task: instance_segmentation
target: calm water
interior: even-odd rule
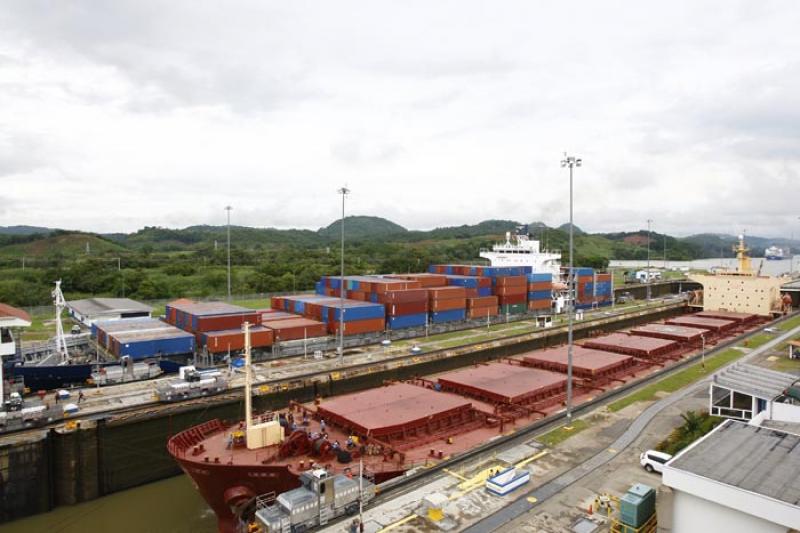
[[[650,266],[656,268],[667,268],[671,269],[680,268],[688,268],[692,269],[705,270],[717,267],[735,268],[737,264],[736,258],[727,258],[707,259],[688,261],[665,261],[651,257]],[[762,274],[772,275],[776,276],[788,273],[792,267],[792,261],[788,258],[781,260],[768,260],[761,258],[752,258],[752,262],[753,268],[757,270],[760,266]],[[616,267],[643,267],[647,264],[646,260],[611,260],[609,266]],[[796,255],[794,259],[794,270],[797,271],[800,267],[800,255]]]
[[[30,533],[34,532],[61,533],[111,532],[118,533],[216,533],[216,517],[194,489],[190,479],[185,474],[111,495],[89,502],[73,506],[64,506],[47,513],[5,524],[0,529],[4,533]]]

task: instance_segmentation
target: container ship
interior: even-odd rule
[[[293,402],[281,412],[253,416],[250,395],[251,378],[249,349],[246,349],[245,419],[232,424],[215,419],[178,433],[168,440],[167,449],[217,515],[220,532],[233,532],[249,520],[258,497],[270,493],[278,494],[300,487],[300,476],[310,469],[324,469],[332,475],[353,475],[355,461],[363,461],[365,471],[379,483],[466,452],[562,409],[566,390],[567,346],[560,346],[430,377],[391,383],[364,391],[303,404]],[[574,392],[576,405],[602,391],[671,363],[689,353],[756,326],[759,316],[719,311],[704,315],[693,315],[592,339],[574,349]],[[325,315],[326,304],[307,300],[302,303]],[[335,310],[330,312],[330,324],[337,324]]]

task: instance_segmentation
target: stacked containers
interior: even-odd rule
[[[324,322],[329,333],[338,333],[343,311],[344,335],[350,335],[383,331],[385,324],[385,310],[383,304],[344,299],[343,306],[340,298],[317,295],[302,295],[298,296],[288,296],[273,298],[272,303],[273,308],[303,315],[305,317]]]
[[[262,312],[222,302],[196,302],[189,300],[179,300],[170,303],[166,307],[167,320],[182,329],[195,335],[198,345],[206,347],[207,333],[216,332],[225,332],[224,338],[228,339],[235,334],[240,339],[235,341],[231,340],[231,345],[244,346],[244,334],[241,328],[246,321],[256,328],[262,323]],[[273,337],[265,332],[255,336],[251,335],[251,344],[253,348],[262,348],[271,346]]]
[[[576,297],[576,308],[580,309],[591,308],[594,298],[594,269],[586,267],[579,267],[574,269]]]
[[[472,298],[492,295],[492,284],[490,278],[481,276],[455,275],[446,275],[445,278],[448,285],[465,287],[466,291],[466,298]]]
[[[612,281],[612,273],[597,273],[595,276],[595,282],[594,286],[595,292],[595,297],[594,299],[597,304],[601,306],[611,304],[613,298]]]
[[[527,275],[528,309],[534,311],[539,311],[550,310],[552,306],[552,292],[553,288],[552,275],[548,273],[531,273]]]
[[[466,316],[466,288],[458,286],[443,287],[428,289],[429,307],[432,322],[437,323],[464,320]]]
[[[206,347],[207,351],[213,354],[244,350],[244,332],[240,329],[229,329],[231,330],[211,331],[202,333],[202,345]],[[274,335],[272,330],[263,326],[252,326],[250,330],[251,346],[257,347],[272,346],[274,339]]]
[[[410,274],[405,274],[399,275],[395,274],[383,276],[386,278],[413,281],[419,282],[421,288],[439,287],[447,285],[447,277],[443,275],[428,273],[414,273]]]
[[[496,316],[498,313],[498,296],[480,296],[482,297],[468,298],[467,301],[467,318],[474,319],[485,318],[491,316]]]
[[[105,321],[96,323],[92,326],[92,333],[99,345],[118,357],[129,356],[134,359],[141,359],[149,357],[168,356],[190,354],[194,351],[194,336],[157,319],[151,318],[138,319]]]
[[[501,314],[512,314],[525,313],[527,306],[527,275],[509,275],[496,277],[492,279],[494,294],[497,296]]]
[[[262,325],[270,329],[273,333],[274,342],[287,341],[323,337],[327,335],[327,329],[325,323],[307,318],[301,317],[273,320],[267,314]]]
[[[387,321],[387,326],[391,329],[397,329],[424,326],[427,320],[428,304],[428,291],[425,289],[408,289],[406,290],[396,290],[388,291],[380,295],[380,301],[385,305]]]

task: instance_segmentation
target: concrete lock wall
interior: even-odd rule
[[[0,447],[0,474],[5,482],[0,485],[2,507],[1,522],[47,511],[58,505],[71,505],[179,474],[181,470],[166,451],[166,443],[169,437],[180,431],[214,418],[232,421],[240,420],[244,412],[242,394],[227,394],[196,405],[177,404],[170,409],[131,415],[115,420],[82,421],[72,430],[44,430],[34,438]],[[480,362],[506,357],[541,348],[566,343],[566,331],[508,345],[483,348],[460,355],[427,361],[412,365],[390,368],[348,378],[335,379],[330,375],[304,379],[288,392],[278,391],[254,397],[254,407],[258,411],[284,409],[291,400],[302,402],[311,401],[317,394],[324,397],[358,391],[377,386],[388,380],[397,380],[446,371]],[[575,339],[656,320],[684,312],[685,308],[677,307],[641,316],[632,316],[603,326],[576,324]]]

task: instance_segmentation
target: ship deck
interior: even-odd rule
[[[687,315],[666,319],[665,324],[672,325],[685,326],[708,330],[718,333],[725,332],[734,329],[736,325],[735,321],[712,318],[699,317],[692,315]]]
[[[472,408],[469,400],[457,395],[439,392],[407,383],[395,383],[389,385],[327,400],[318,407],[317,411],[322,418],[336,422],[340,427],[347,427],[360,434],[378,437],[392,434],[459,415]]]
[[[575,376],[589,378],[617,375],[636,366],[636,360],[631,356],[593,349],[575,345],[573,349],[573,372]],[[566,373],[568,363],[568,349],[566,345],[530,353],[522,357],[523,364],[537,368]]]
[[[613,333],[584,342],[582,345],[588,348],[630,355],[637,357],[650,358],[666,354],[679,349],[679,343],[674,340],[634,335],[630,335],[622,333]]]
[[[635,335],[674,340],[681,342],[695,342],[700,341],[701,337],[708,334],[707,330],[694,327],[664,324],[647,324],[630,329],[631,333]]]
[[[736,321],[739,324],[748,324],[758,320],[760,316],[753,314],[718,310],[716,311],[702,311],[691,316],[699,317]]]
[[[566,377],[562,374],[534,368],[527,368],[502,362],[493,362],[444,374],[437,378],[438,383],[446,390],[451,390],[455,392],[497,403],[521,403],[532,400],[541,399],[557,394],[566,388]]]

